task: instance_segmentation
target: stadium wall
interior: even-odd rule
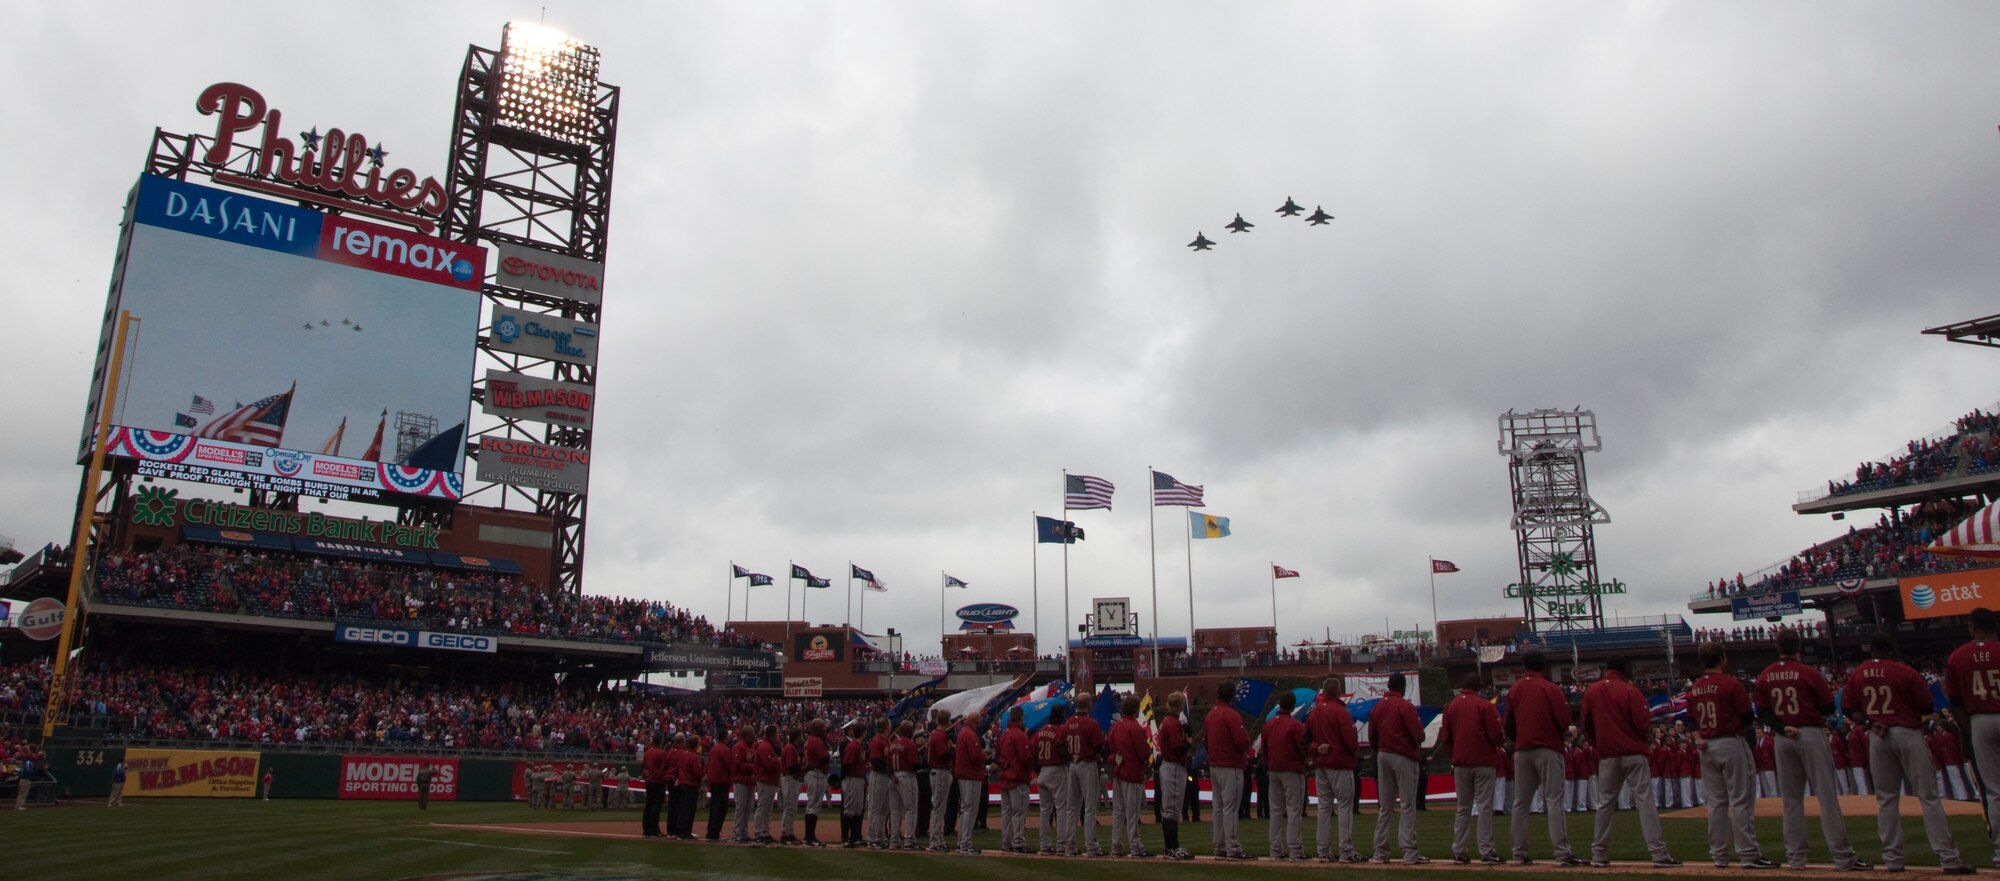
[[[340,799],[344,758],[342,753],[309,753],[269,750],[258,752],[257,779],[269,770],[273,777],[273,797],[291,799]],[[58,781],[61,798],[100,799],[110,795],[113,768],[127,757],[124,748],[88,748],[51,747],[46,750],[51,772]],[[527,760],[461,758],[456,760],[456,799],[460,801],[516,801],[524,799],[523,779]],[[581,764],[581,760],[552,755],[535,759],[534,763]],[[636,779],[640,769],[636,763],[625,763],[626,770]],[[450,761],[449,756],[435,756],[437,761]]]

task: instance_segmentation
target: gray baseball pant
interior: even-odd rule
[[[1834,858],[1836,867],[1844,869],[1854,866],[1856,857],[1848,837],[1839,802],[1828,732],[1824,727],[1799,728],[1797,737],[1778,736],[1773,747],[1781,802],[1787,866],[1802,870],[1807,864],[1810,845],[1803,803],[1806,789],[1810,785],[1819,804],[1821,829],[1823,838]]]
[[[1517,750],[1514,762],[1515,771],[1511,831],[1513,854],[1516,859],[1529,858],[1527,838],[1531,803],[1535,795],[1541,795],[1551,803],[1558,802],[1565,771],[1564,757],[1560,751],[1544,748]],[[1572,856],[1565,813],[1556,811],[1548,813],[1548,831],[1553,848],[1554,858],[1559,861]]]
[[[1650,799],[1643,797],[1650,789],[1650,771],[1647,757],[1642,754],[1600,758],[1597,772],[1598,800],[1592,853],[1594,861],[1608,861],[1613,837],[1613,822],[1616,812],[1617,792],[1629,788],[1634,794],[1633,801],[1639,814],[1642,834],[1652,856],[1657,861],[1671,856],[1664,842],[1657,808]]]
[[[1711,859],[1719,864],[1727,863],[1733,850],[1737,858],[1745,862],[1761,859],[1755,832],[1755,804],[1757,797],[1755,759],[1751,745],[1741,737],[1725,737],[1706,741],[1701,751],[1703,797],[1708,807],[1708,840]]]
[[[1419,795],[1417,760],[1391,753],[1377,752],[1378,807],[1373,853],[1376,859],[1389,858],[1390,823],[1399,817],[1400,829],[1399,841],[1404,861],[1414,863],[1419,856],[1416,831],[1415,800]],[[1550,804],[1559,804],[1559,795],[1552,794]]]
[[[1454,771],[1456,802],[1454,825],[1453,853],[1455,857],[1470,857],[1476,816],[1477,838],[1477,854],[1481,857],[1498,857],[1493,830],[1493,787],[1496,776],[1495,768],[1488,767],[1456,767]]]
[[[1892,871],[1905,867],[1904,838],[1899,808],[1902,788],[1907,783],[1920,803],[1927,837],[1943,869],[1964,865],[1955,845],[1938,795],[1928,747],[1922,733],[1913,727],[1892,727],[1886,736],[1871,737],[1869,748],[1869,765],[1878,803],[1878,833],[1881,839],[1883,863]]]
[[[1323,859],[1337,858],[1354,852],[1353,827],[1355,812],[1355,772],[1351,770],[1319,768],[1315,770],[1315,784],[1318,790],[1317,815],[1317,856]],[[1334,849],[1332,838],[1333,826],[1336,815],[1338,819],[1338,850]]]

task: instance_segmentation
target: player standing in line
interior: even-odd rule
[[[1504,721],[1505,734],[1513,746],[1514,787],[1511,827],[1513,857],[1517,865],[1532,865],[1527,843],[1530,810],[1535,795],[1544,795],[1548,801],[1558,800],[1562,779],[1562,735],[1572,719],[1564,692],[1545,677],[1546,657],[1540,650],[1531,648],[1521,654],[1524,670],[1507,694],[1508,713]],[[1557,867],[1571,867],[1585,864],[1573,855],[1567,832],[1567,817],[1561,811],[1549,812],[1547,825]]]
[[[1191,757],[1191,745],[1184,731],[1181,716],[1185,709],[1186,699],[1182,692],[1168,694],[1165,703],[1165,713],[1160,719],[1157,736],[1160,759],[1157,771],[1158,798],[1163,836],[1163,856],[1175,860],[1190,860],[1193,856],[1180,845],[1179,826],[1185,801]]]
[[[1870,759],[1870,742],[1869,725],[1850,722],[1847,727],[1847,744],[1852,780],[1851,788],[1854,794],[1870,794],[1874,791],[1872,778],[1869,767]]]
[[[1070,761],[1067,794],[1071,812],[1065,824],[1065,830],[1074,829],[1081,839],[1073,849],[1090,857],[1103,857],[1098,820],[1104,791],[1100,763],[1106,740],[1104,729],[1087,713],[1077,713],[1069,721],[1066,733]]]
[[[1926,835],[1945,875],[1973,874],[1974,870],[1960,858],[1937,792],[1929,754],[1920,727],[1934,709],[1927,684],[1915,670],[1895,660],[1894,637],[1879,630],[1870,639],[1872,658],[1857,666],[1850,674],[1842,695],[1845,712],[1868,725],[1872,734],[1867,757],[1878,803],[1878,833],[1881,839],[1883,864],[1892,872],[1904,870],[1903,826],[1900,816],[1901,789],[1906,783],[1918,799],[1923,815]]]
[[[1204,716],[1204,734],[1213,791],[1212,853],[1216,859],[1243,860],[1254,859],[1242,848],[1237,829],[1244,791],[1244,778],[1250,740],[1240,714],[1231,706],[1237,690],[1235,681],[1224,681],[1217,687],[1217,703]]]
[[[668,784],[672,776],[671,762],[665,744],[665,734],[655,733],[643,755],[642,772],[645,787],[646,799],[642,815],[642,837],[661,837],[660,818]]]
[[[1373,861],[1379,863],[1390,862],[1391,823],[1400,821],[1399,839],[1403,862],[1412,865],[1428,863],[1429,859],[1419,852],[1416,829],[1415,804],[1424,795],[1420,785],[1424,731],[1415,707],[1402,696],[1407,684],[1405,675],[1399,672],[1389,675],[1385,693],[1371,712],[1368,724],[1371,744],[1376,748],[1378,791],[1378,811],[1374,838]],[[1553,790],[1549,803],[1552,815],[1560,813],[1560,788]]]
[[[683,840],[694,840],[693,825],[705,776],[705,760],[698,748],[700,739],[692,735],[676,735],[675,746],[677,756],[674,766],[674,776],[670,789],[669,809],[678,813],[679,826],[666,829],[668,835]]]
[[[1358,863],[1366,860],[1353,846],[1353,829],[1359,748],[1357,735],[1352,717],[1340,699],[1341,680],[1329,677],[1324,682],[1315,706],[1307,718],[1307,742],[1317,790],[1317,856],[1320,862]],[[1333,836],[1336,817],[1338,822],[1338,842],[1336,846]]]
[[[1059,704],[1051,707],[1047,721],[1033,735],[1033,752],[1039,792],[1039,854],[1072,856],[1073,829],[1065,829],[1064,819],[1068,816],[1069,763],[1065,707]]]
[[[1803,642],[1795,629],[1781,627],[1774,638],[1780,659],[1763,670],[1755,682],[1754,695],[1762,723],[1775,731],[1773,754],[1778,793],[1781,798],[1787,869],[1806,869],[1810,845],[1804,809],[1804,794],[1809,783],[1818,801],[1823,839],[1832,854],[1838,871],[1861,871],[1872,867],[1857,857],[1849,840],[1838,797],[1841,786],[1835,760],[1836,744],[1844,756],[1844,739],[1826,730],[1825,719],[1834,713],[1834,694],[1819,670],[1798,660]]]
[[[926,742],[926,757],[930,766],[931,784],[931,805],[929,833],[929,850],[933,852],[947,851],[945,833],[948,823],[947,813],[954,782],[954,734],[948,709],[934,712],[933,725]]]
[[[1305,779],[1306,760],[1305,727],[1293,714],[1296,709],[1296,696],[1288,689],[1279,695],[1277,713],[1264,724],[1261,734],[1263,741],[1263,755],[1267,765],[1269,785],[1265,795],[1271,807],[1268,839],[1271,861],[1300,862],[1305,859],[1302,845],[1301,828],[1305,797]]]
[[[1144,727],[1139,721],[1140,698],[1135,695],[1124,698],[1120,718],[1113,724],[1108,740],[1113,780],[1113,801],[1111,843],[1112,857],[1150,858],[1139,836],[1140,816],[1144,809],[1147,765],[1151,750]]]
[[[1776,864],[1761,857],[1755,831],[1756,767],[1753,709],[1747,692],[1735,677],[1726,672],[1728,658],[1720,643],[1704,641],[1696,651],[1705,671],[1689,689],[1689,713],[1694,719],[1704,788],[1703,799],[1708,806],[1708,831],[1710,856],[1717,868],[1728,868],[1732,850],[1744,869],[1776,869]]]
[[[825,847],[817,836],[817,823],[828,792],[828,776],[831,754],[825,739],[826,721],[816,718],[807,723],[803,760],[805,799],[805,845],[809,847]]]
[[[917,823],[919,790],[916,771],[918,745],[914,738],[914,724],[908,718],[897,724],[891,754],[891,772],[896,799],[890,820],[890,846],[906,850],[916,850]]]
[[[1002,799],[1001,841],[1003,852],[1027,853],[1025,823],[1028,804],[1028,787],[1035,774],[1035,756],[1025,730],[1024,710],[1017,706],[1008,710],[1007,726],[1000,737],[997,749]],[[962,836],[969,835],[970,826],[962,824]]]
[[[959,796],[959,806],[957,851],[962,854],[975,855],[981,852],[972,842],[979,806],[987,801],[987,756],[978,733],[981,716],[976,710],[967,714],[958,724],[952,749],[951,774]],[[946,711],[939,711],[941,718]]]
[[[754,828],[753,842],[761,846],[777,843],[771,833],[771,823],[776,810],[783,770],[782,745],[778,739],[778,730],[776,724],[767,724],[763,730],[763,736],[755,741],[752,752],[754,764],[753,824]]]
[[[842,747],[841,775],[840,780],[843,849],[863,846],[863,821],[868,801],[868,775],[869,767],[868,746],[863,737],[863,722],[858,718],[850,721],[845,727],[845,741]]]
[[[719,840],[729,811],[731,791],[735,774],[736,753],[725,740],[716,739],[708,742],[708,752],[704,781],[708,786],[710,795],[706,837],[710,842]]]
[[[1666,849],[1656,807],[1646,797],[1650,768],[1646,750],[1652,734],[1649,709],[1642,694],[1625,679],[1630,664],[1623,656],[1614,656],[1607,661],[1605,674],[1587,690],[1581,706],[1582,729],[1599,751],[1597,809],[1591,866],[1608,867],[1618,790],[1630,789],[1639,812],[1643,837],[1653,858],[1654,868],[1674,868],[1683,864]],[[1551,814],[1551,823],[1559,815]]]
[[[885,716],[874,720],[873,735],[867,741],[868,782],[865,809],[865,843],[871,849],[881,850],[889,847],[891,835],[890,824],[898,809],[898,797],[890,765],[890,753],[893,742],[893,732]]]
[[[1969,744],[1972,767],[1988,828],[1993,837],[1996,863],[2000,863],[2000,632],[2000,614],[1990,608],[1975,608],[1970,615],[1971,642],[1954,651],[1947,659],[1944,688],[1960,730]]]
[[[1498,760],[1504,741],[1503,727],[1494,705],[1479,694],[1480,676],[1473,672],[1463,679],[1460,693],[1449,702],[1442,714],[1437,752],[1447,755],[1453,767],[1456,798],[1453,845],[1454,862],[1465,865],[1472,861],[1474,818],[1477,814],[1477,849],[1481,863],[1496,864],[1504,862],[1498,853],[1493,830],[1493,788]]]
[[[785,733],[779,755],[781,767],[777,793],[781,811],[779,821],[781,833],[779,840],[783,845],[797,845],[801,843],[795,832],[799,801],[804,773],[803,734],[795,727]]]

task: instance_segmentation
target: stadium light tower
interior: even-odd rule
[[[531,445],[557,454],[572,464],[558,484],[508,478],[496,462],[482,461],[482,488],[467,487],[466,498],[497,495],[500,508],[520,504],[552,519],[555,530],[555,582],[561,589],[580,593],[587,517],[588,456],[593,432],[588,416],[561,422],[543,421],[524,408],[494,413],[488,379],[506,384],[495,389],[562,387],[573,399],[593,401],[604,268],[620,90],[599,81],[600,51],[539,24],[512,21],[505,27],[500,51],[470,46],[459,82],[442,236],[495,248],[498,270],[481,288],[493,332],[481,334],[473,397],[482,404],[466,437],[475,458],[483,447]],[[537,339],[512,333],[532,321],[571,334],[556,351],[536,351],[521,344]],[[435,516],[421,509],[408,509],[406,517]]]
[[[1509,524],[1517,535],[1518,582],[1508,590],[1522,599],[1525,618],[1536,632],[1601,628],[1603,619],[1594,542],[1594,526],[1611,522],[1608,513],[1589,496],[1584,454],[1602,449],[1593,412],[1579,408],[1568,411],[1542,409],[1520,414],[1511,410],[1499,417],[1498,453],[1508,460],[1513,513]]]

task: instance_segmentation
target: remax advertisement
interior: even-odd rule
[[[481,280],[487,265],[483,248],[194,184],[148,175],[140,179],[130,211],[127,245],[109,314],[128,310],[135,320],[114,420],[111,454],[139,460],[143,474],[341,499],[378,500],[411,495],[453,500],[460,493]]]

